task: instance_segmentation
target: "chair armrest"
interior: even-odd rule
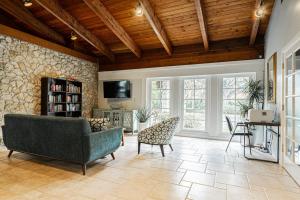
[[[84,150],[83,148],[84,154],[85,162],[88,162],[105,156],[113,152],[120,146],[121,142],[123,128],[114,128],[98,132],[93,132],[84,136]]]

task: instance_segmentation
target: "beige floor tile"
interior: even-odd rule
[[[215,182],[215,175],[214,175],[203,173],[191,171],[187,171],[187,172],[183,178],[184,181],[187,181],[200,184],[211,186],[213,186]]]
[[[248,189],[234,186],[228,186],[227,189],[227,200],[268,200],[268,199],[264,191],[252,191]]]
[[[246,176],[242,175],[231,174],[218,172],[216,174],[216,181],[217,183],[221,183],[229,185],[237,186],[240,187],[249,188],[249,186],[248,181]]]
[[[150,194],[150,197],[155,199],[166,200],[184,200],[188,194],[189,188],[177,185],[172,184],[168,184],[164,183],[165,184],[159,184],[154,187]]]
[[[201,185],[197,184],[193,184],[189,193],[188,197],[189,199],[198,200],[226,200],[226,190],[221,189],[208,186]]]
[[[206,168],[206,164],[197,163],[188,161],[184,161],[180,166],[181,169],[191,170],[193,171],[204,172]]]

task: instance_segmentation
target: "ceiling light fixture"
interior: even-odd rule
[[[136,16],[142,16],[143,14],[143,9],[141,5],[140,4],[139,2],[135,10]]]
[[[70,39],[74,41],[77,40],[77,36],[72,32],[71,33]]]
[[[260,18],[264,16],[264,8],[261,6],[256,10],[255,15],[257,18]]]
[[[29,7],[32,6],[32,0],[23,0],[23,3],[25,7]]]

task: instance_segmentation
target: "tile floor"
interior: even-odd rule
[[[55,199],[78,200],[89,200],[93,199],[112,200],[217,200],[300,200],[300,189],[284,170],[278,165],[261,162],[245,160],[242,156],[242,147],[237,143],[232,143],[228,153],[224,152],[227,142],[175,137],[173,147],[175,151],[171,152],[166,145],[166,158],[161,157],[159,146],[141,145],[141,155],[137,155],[137,148],[136,137],[128,136],[124,147],[120,148],[115,154],[117,160],[112,160],[110,155],[88,167],[87,176],[81,176],[81,167],[73,164],[31,156],[20,153],[14,153],[11,159],[6,158],[8,152],[4,148],[0,148],[0,199],[11,200]]]

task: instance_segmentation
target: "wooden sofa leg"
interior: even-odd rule
[[[138,154],[140,154],[140,148],[141,144],[142,143],[138,142]]]
[[[86,164],[82,164],[82,169],[83,175],[86,175]]]
[[[13,152],[13,150],[10,150],[8,156],[8,158],[10,158]]]
[[[111,155],[113,159],[114,161],[115,159],[114,153],[111,153]]]
[[[165,157],[164,152],[164,145],[160,145],[161,152],[163,157]]]

